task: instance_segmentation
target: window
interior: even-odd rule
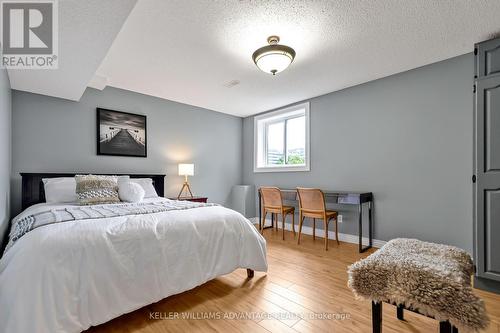
[[[301,104],[258,116],[254,118],[254,172],[295,171],[310,171],[309,162],[310,157],[309,150],[309,103]]]

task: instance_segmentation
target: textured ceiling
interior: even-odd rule
[[[58,0],[59,22],[58,36],[59,40],[59,66],[57,70],[8,70],[11,88],[73,100],[79,100],[103,59],[127,17],[134,6],[137,0]]]
[[[473,51],[474,43],[487,39],[500,31],[500,1],[440,0],[291,1],[209,1],[191,0],[175,1],[146,0],[138,2],[97,73],[107,78],[109,85],[240,116],[246,116],[442,60]],[[266,44],[266,37],[274,34],[280,35],[282,44],[292,46],[297,52],[296,59],[288,69],[274,77],[259,71],[250,58],[254,50]],[[233,80],[241,81],[238,85],[227,84]]]
[[[500,0],[389,0],[316,1],[180,0],[142,0],[138,2],[126,20],[103,61],[96,70],[100,56],[105,54],[111,37],[131,7],[131,0],[81,1],[61,0],[61,8],[67,2],[97,11],[99,15],[62,18],[68,21],[87,21],[93,24],[69,24],[69,29],[60,32],[70,36],[62,38],[62,51],[76,46],[73,35],[85,35],[84,44],[72,52],[67,51],[68,59],[61,73],[50,73],[48,87],[38,87],[39,92],[66,98],[81,97],[82,84],[101,88],[108,85],[240,116],[246,116],[442,60],[473,51],[474,43],[488,39],[500,32]],[[266,37],[275,34],[279,35],[282,43],[293,47],[297,53],[296,59],[288,69],[274,77],[258,70],[251,60],[252,51],[266,44]],[[25,90],[22,85],[33,85],[30,76],[21,82],[11,78],[14,87]],[[34,85],[44,85],[45,74],[37,74]],[[73,83],[77,82],[70,93],[66,80]],[[85,67],[85,73],[81,73],[80,65]],[[94,79],[89,71],[93,67]]]

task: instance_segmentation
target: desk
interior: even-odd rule
[[[358,226],[359,248],[360,253],[364,252],[372,247],[373,237],[373,214],[372,210],[373,206],[373,194],[369,192],[333,191],[323,191],[325,195],[325,202],[327,203],[342,205],[358,205]],[[369,242],[368,246],[364,247],[362,242],[363,232],[363,203],[369,203],[369,214],[368,236]],[[288,202],[295,206],[298,206],[298,196],[295,189],[281,189],[282,197],[284,202]],[[259,201],[259,227],[261,227],[262,219],[262,200],[260,190],[258,191]],[[272,222],[274,223],[274,218]]]

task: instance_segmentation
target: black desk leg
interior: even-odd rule
[[[369,244],[365,247],[363,247],[363,234],[362,229],[363,229],[362,225],[363,219],[363,203],[360,202],[359,207],[358,205],[359,223],[359,227],[358,231],[359,235],[359,253],[363,253],[364,252],[372,247],[373,239],[373,228],[372,223],[373,225],[372,214],[372,201],[369,201],[369,231],[368,229]]]
[[[382,333],[382,302],[375,303],[377,302],[372,301],[372,332],[375,333]]]
[[[360,202],[358,207],[358,211],[359,217],[358,216],[359,227],[358,231],[359,241],[359,252],[361,253],[363,252],[362,233],[362,203]]]
[[[370,201],[369,204],[369,247],[372,247],[373,243],[373,213],[372,211],[373,201]]]

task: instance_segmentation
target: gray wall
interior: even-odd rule
[[[472,193],[470,180],[472,173],[472,104],[473,55],[469,54],[358,86],[311,99],[311,171],[291,173],[253,173],[253,117],[242,119],[114,88],[106,88],[103,92],[89,88],[79,103],[17,91],[13,92],[12,103],[13,115],[12,174],[12,213],[18,213],[20,206],[20,172],[66,171],[119,172],[167,172],[166,195],[176,195],[183,179],[176,174],[178,162],[191,161],[195,163],[196,175],[190,179],[196,194],[207,195],[211,201],[229,204],[230,186],[240,183],[286,187],[315,186],[327,189],[371,190],[375,197],[375,238],[383,240],[399,237],[413,237],[456,245],[468,250],[472,249]],[[148,116],[148,158],[96,156],[95,143],[95,106],[144,114]],[[344,219],[339,232],[356,234],[355,211],[342,211]],[[2,117],[8,117],[8,103],[2,107]]]
[[[241,118],[123,90],[108,87],[102,91],[89,88],[79,102],[71,101],[13,90],[12,99],[13,116],[12,175],[12,201],[13,213],[20,212],[21,184],[19,172],[84,172],[167,173],[165,188],[168,196],[176,196],[182,185],[183,178],[177,175],[177,163],[182,162],[193,162],[195,166],[195,176],[189,178],[195,195],[207,195],[211,202],[228,203],[232,185],[239,183],[241,179],[242,161],[241,157],[242,137],[242,122]],[[101,107],[147,115],[148,137],[148,158],[100,156],[96,156],[96,107]]]
[[[469,54],[311,99],[311,171],[288,173],[253,173],[253,117],[245,118],[243,128],[243,181],[248,184],[263,185],[274,185],[282,187],[309,186],[327,189],[343,189],[373,191],[375,199],[375,239],[387,240],[396,237],[412,237],[456,245],[470,251],[472,247],[472,163],[473,101],[472,87],[473,81],[473,54]],[[355,234],[357,230],[354,212],[343,212],[344,220],[339,232]]]
[[[10,183],[11,161],[11,92],[9,79],[6,70],[0,67],[0,247],[9,222],[10,214]]]

